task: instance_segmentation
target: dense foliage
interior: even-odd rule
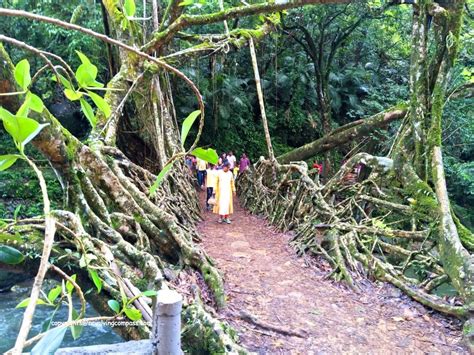
[[[288,19],[308,24],[307,29],[316,42],[323,36],[327,46],[340,29],[361,17],[365,20],[360,23],[337,50],[329,68],[329,91],[334,128],[352,121],[370,116],[394,104],[408,99],[408,73],[410,46],[410,6],[394,7],[377,16],[370,14],[368,8],[342,5],[328,8],[314,8],[296,9],[281,15],[287,28],[292,25]],[[301,32],[280,28],[259,42],[257,50],[271,134],[277,155],[323,136],[316,92],[317,81],[312,60],[303,45]],[[215,146],[219,151],[234,150],[238,155],[245,152],[254,160],[265,153],[265,144],[248,49],[184,60],[179,68],[196,82],[203,95],[206,106],[206,123],[201,143]],[[466,225],[474,228],[474,213],[470,207],[474,204],[473,138],[474,134],[473,111],[473,97],[462,95],[448,101],[445,110],[445,161],[449,191],[455,203],[454,208]],[[52,49],[74,67],[80,63],[74,50],[81,50],[99,66],[99,75],[104,82],[111,76],[103,45],[93,38],[48,24],[20,19],[7,19],[0,24],[0,31],[15,38],[29,38],[29,43],[46,50]],[[7,1],[9,6],[68,20],[100,32],[104,30],[100,5],[94,2],[78,0],[63,3],[40,1]],[[54,83],[41,77],[33,88],[41,93],[46,104],[71,131],[80,137],[88,130],[88,124],[79,107],[66,100],[62,93],[55,91]],[[333,158],[336,166],[346,157],[362,150],[382,154],[387,152],[397,127],[393,127],[388,131],[377,131],[362,141],[341,147]],[[473,30],[471,26],[462,39],[463,45],[455,75],[452,80],[451,91],[472,79],[474,51]],[[193,96],[175,95],[178,116],[183,118],[193,110]],[[7,187],[2,193],[3,204],[21,197],[21,189],[10,195]],[[336,17],[322,35],[317,23],[332,16]],[[13,46],[10,52],[15,63],[24,54]],[[202,13],[209,5],[194,4],[191,12]],[[258,19],[243,19],[249,26],[266,19],[262,16]],[[37,57],[31,57],[32,67],[38,69],[41,65]],[[2,173],[2,185],[8,185],[9,173]],[[175,92],[183,91],[182,83],[175,81]],[[6,138],[1,135],[2,152],[8,151],[8,145],[3,144]],[[0,207],[8,213],[16,207]],[[472,24],[472,18],[467,17],[466,27]],[[22,211],[38,211],[33,206]]]

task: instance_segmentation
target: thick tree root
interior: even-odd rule
[[[94,269],[103,281],[103,289],[100,295],[92,293],[91,301],[101,314],[112,315],[107,303],[108,298],[121,301],[121,289],[131,298],[141,291],[166,287],[166,283],[175,279],[181,269],[189,267],[199,272],[214,298],[214,303],[219,307],[224,306],[223,280],[210,259],[193,241],[197,236],[195,225],[200,213],[194,188],[184,169],[176,169],[163,185],[156,197],[149,197],[148,191],[155,178],[152,174],[131,162],[116,149],[107,147],[95,152],[83,145],[78,152],[74,183],[68,187],[70,211],[55,211],[58,233],[56,237],[59,246],[53,249],[53,260],[61,260],[58,265],[74,265],[72,272],[77,273],[80,284],[93,287],[86,269]],[[42,247],[43,219],[34,219],[27,221],[12,222],[0,231],[12,235],[20,231],[25,236],[31,236],[21,249],[33,257]],[[219,323],[206,313],[202,305],[194,311],[186,311],[188,321],[198,323],[201,330],[211,325],[213,330],[204,330],[212,333]],[[121,327],[122,335],[128,339],[146,338],[150,331],[145,327]],[[212,335],[213,341],[225,347],[235,345],[224,331]],[[172,189],[179,186],[183,191],[179,194],[171,194]],[[136,307],[145,311],[150,308],[137,302]],[[200,316],[192,321],[191,316]]]
[[[242,174],[237,185],[242,204],[254,213],[264,215],[281,230],[295,230],[295,235],[291,242],[299,254],[306,253],[323,256],[333,267],[332,278],[344,281],[353,288],[357,288],[357,278],[368,276],[391,283],[419,302],[442,313],[461,318],[468,317],[468,306],[455,306],[430,293],[441,284],[451,281],[441,264],[437,251],[438,243],[434,237],[432,207],[436,200],[429,186],[420,182],[409,167],[400,170],[398,174],[394,173],[392,159],[360,153],[348,160],[325,186],[311,179],[306,164],[302,163],[283,165],[261,159],[254,168]],[[363,164],[371,173],[365,181],[348,181],[347,176],[357,164]],[[419,272],[419,278],[412,276],[413,272]]]

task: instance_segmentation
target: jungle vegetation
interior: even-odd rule
[[[204,305],[195,294],[195,301],[184,308],[183,345],[204,351],[240,350],[231,331],[208,313],[207,307],[224,307],[223,279],[210,258],[195,242],[200,238],[194,226],[201,216],[197,194],[181,158],[191,152],[213,162],[218,151],[247,152],[256,168],[241,178],[238,195],[249,210],[263,215],[281,229],[296,231],[292,244],[298,252],[324,256],[334,268],[333,277],[357,289],[355,274],[390,282],[416,300],[440,312],[465,320],[466,339],[473,338],[474,272],[473,258],[474,198],[474,4],[471,0],[431,1],[395,1],[291,0],[262,2],[191,0],[146,1],[120,0],[74,0],[69,2],[2,0],[0,11],[0,119],[4,122],[0,136],[0,212],[1,260],[29,270],[36,281],[13,353],[20,353],[25,346],[68,330],[54,328],[34,338],[27,338],[36,303],[48,302],[56,306],[69,302],[72,291],[83,296],[83,289],[94,289],[87,297],[104,318],[146,319],[149,308],[135,300],[142,293],[150,297],[179,273],[198,273],[214,296],[213,305]],[[461,303],[453,305],[434,295],[436,288],[446,282],[456,290]],[[50,291],[46,300],[39,292],[44,278],[56,272],[66,285]],[[364,165],[364,179],[347,185],[346,174],[358,164]],[[141,327],[125,329],[123,336],[132,340],[147,337],[150,329]],[[257,59],[263,98],[258,97],[253,66]],[[320,180],[311,168],[314,161],[325,163]],[[72,318],[83,318],[83,306]],[[416,276],[407,276],[407,269],[415,270]],[[262,106],[267,114],[262,126]]]

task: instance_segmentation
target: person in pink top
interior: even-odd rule
[[[250,165],[250,161],[246,155],[247,154],[243,153],[240,159],[239,164],[239,173],[241,173],[247,169],[248,169]]]

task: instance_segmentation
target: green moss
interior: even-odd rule
[[[462,243],[465,248],[472,252],[474,251],[474,234],[461,223],[459,219],[451,209],[451,214],[455,223],[459,237]]]
[[[223,283],[214,268],[210,264],[206,264],[201,268],[201,272],[207,285],[212,291],[214,295],[216,303],[217,303],[218,307],[223,307],[225,304],[225,295],[223,287]]]
[[[203,311],[202,306],[196,304],[185,306],[182,314],[182,321],[183,325],[182,332],[182,342],[185,353],[198,354],[216,354],[233,353],[246,354],[240,349],[233,349],[233,343],[224,344],[224,337],[229,341],[234,342],[238,341],[235,330],[223,323],[218,323]]]
[[[428,138],[428,142],[430,149],[434,146],[441,146],[441,133],[442,129],[441,125],[442,115],[444,103],[444,97],[443,90],[440,85],[436,85],[433,92],[432,109],[431,115],[432,119],[431,129],[430,129]]]
[[[412,207],[415,213],[418,217],[425,218],[429,215],[432,219],[433,212],[438,210],[438,203],[434,194],[431,188],[426,182],[420,180],[415,183],[409,185],[404,189],[409,198],[413,198]]]

